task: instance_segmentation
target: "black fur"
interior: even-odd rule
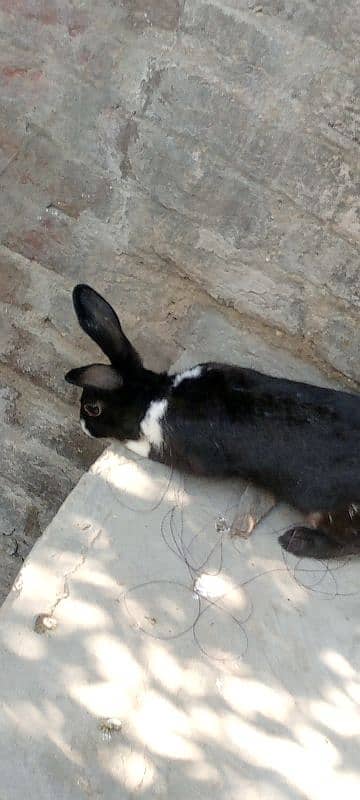
[[[189,472],[219,476],[238,475],[274,493],[276,497],[289,503],[304,512],[337,512],[336,537],[331,514],[321,518],[321,530],[315,532],[314,527],[300,528],[279,538],[285,548],[297,554],[324,558],[356,551],[360,520],[357,511],[352,514],[350,526],[348,507],[360,499],[360,398],[356,395],[273,377],[240,367],[214,363],[201,365],[201,377],[184,379],[175,387],[173,377],[148,371],[143,367],[139,356],[123,333],[118,318],[108,303],[89,287],[81,285],[74,289],[74,306],[81,326],[110,359],[112,375],[92,382],[87,378],[94,366],[73,370],[65,376],[68,381],[84,387],[81,403],[83,417],[85,403],[101,401],[102,414],[86,420],[87,429],[95,436],[137,440],[142,436],[140,425],[152,400],[167,399],[167,409],[162,421],[163,445],[160,450],[152,447],[150,457]],[[114,370],[118,376],[119,387],[109,388],[114,380]],[[344,540],[339,542],[339,531],[343,528]]]
[[[82,328],[98,345],[114,366],[125,368],[128,373],[137,371],[142,367],[141,359],[123,332],[117,315],[110,305],[92,288],[84,284],[79,284],[73,290],[73,302],[79,323]]]

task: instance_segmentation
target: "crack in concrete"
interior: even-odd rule
[[[67,572],[64,574],[63,590],[61,594],[57,596],[55,601],[51,607],[49,614],[49,616],[53,616],[55,611],[59,606],[62,601],[68,599],[70,595],[70,586],[69,581],[84,564],[89,554],[95,545],[98,539],[103,532],[103,528],[99,528],[86,548],[82,548],[78,563]]]

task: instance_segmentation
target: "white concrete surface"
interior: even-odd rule
[[[239,486],[173,476],[168,470],[114,448],[107,450],[73,491],[29,557],[0,613],[1,672],[0,677],[0,800],[101,800],[156,800],[225,800],[358,800],[360,783],[359,562],[328,567],[311,562],[284,561],[274,533],[288,524],[295,514],[278,506],[248,540],[230,538],[229,528],[239,496]]]

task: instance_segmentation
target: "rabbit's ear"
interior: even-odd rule
[[[70,370],[65,376],[65,380],[70,383],[80,387],[93,388],[99,389],[103,391],[112,391],[120,388],[123,384],[122,376],[111,366],[100,364],[95,364]]]
[[[125,372],[140,368],[142,365],[140,357],[123,332],[118,317],[110,305],[92,288],[84,284],[78,284],[73,291],[73,303],[80,326],[97,344],[108,358],[112,364],[120,368]]]

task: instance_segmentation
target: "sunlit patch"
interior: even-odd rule
[[[340,759],[339,754],[336,748],[323,733],[321,733],[315,730],[308,725],[301,724],[296,726],[295,731],[297,740],[302,744],[304,748],[310,752],[319,759],[319,763],[327,763],[332,766],[335,767],[340,764]]]
[[[64,604],[60,605],[58,615],[62,620],[66,621],[67,635],[70,629],[76,629],[80,628],[89,629],[97,628],[102,629],[108,624],[109,618],[105,611],[96,604],[77,599],[73,597],[70,605]]]
[[[51,571],[39,563],[35,563],[35,555],[32,555],[31,569],[29,563],[25,562],[17,581],[17,591],[21,591],[22,595],[27,595],[30,597],[36,597],[37,603],[46,608],[48,606],[49,598],[53,596],[60,587],[63,586],[63,580],[58,581]],[[62,553],[62,561],[65,571],[69,565],[71,569],[73,554]]]
[[[152,641],[147,642],[146,651],[146,661],[150,673],[157,684],[161,684],[166,690],[176,694],[181,688],[181,692],[192,697],[202,697],[208,693],[209,687],[211,681],[208,669],[205,663],[201,663],[197,660],[191,660],[187,659],[185,663],[182,659],[176,660],[163,643]]]
[[[325,664],[336,674],[344,678],[354,678],[357,674],[349,662],[339,653],[334,651],[328,650],[322,654],[322,659]]]
[[[220,692],[226,701],[229,707],[235,711],[250,718],[258,713],[281,722],[286,720],[291,712],[294,708],[294,701],[289,695],[280,689],[274,689],[266,685],[260,681],[244,678],[230,677],[225,676],[217,685]]]
[[[230,583],[221,575],[215,575],[203,574],[195,580],[194,587],[195,593],[206,599],[216,599],[221,597],[227,593],[231,588]]]
[[[81,572],[76,575],[78,583],[87,583],[92,586],[109,590],[113,594],[119,595],[119,584],[106,573],[97,569],[93,560],[88,557]]]
[[[143,790],[150,787],[154,780],[154,770],[148,759],[140,753],[132,752],[127,756],[125,767],[125,775],[124,775],[126,786],[128,791],[134,791]]]
[[[346,688],[348,696],[359,706],[360,706],[360,683],[353,681],[349,681]]]
[[[195,762],[189,765],[188,770],[189,776],[195,781],[201,782],[209,784],[214,784],[218,783],[222,780],[220,771],[216,768],[214,764],[209,763],[209,761],[198,761],[200,762]]]
[[[329,730],[345,737],[360,737],[360,720],[358,704],[346,695],[346,693],[338,689],[332,688],[327,692],[324,700],[315,701],[310,704],[311,712],[314,718]]]
[[[241,614],[241,618],[243,621],[247,619],[251,611],[251,607],[248,596],[242,587],[234,584],[227,575],[223,573],[214,575],[203,573],[194,581],[194,593],[198,596],[210,602],[217,602],[220,608],[225,611],[232,612],[237,615]]]
[[[207,739],[211,739],[216,741],[222,732],[222,728],[219,715],[205,705],[193,705],[190,710],[190,714],[193,730],[205,737]]]
[[[156,482],[149,477],[146,473],[136,462],[130,461],[119,455],[110,449],[93,464],[92,471],[96,474],[101,474],[112,485],[117,489],[145,499],[154,499],[159,492],[159,488]]]
[[[127,448],[136,454],[142,457],[146,458],[149,456],[151,447],[149,442],[143,437],[137,440],[126,440],[124,443]]]
[[[102,454],[91,468],[91,473],[101,476],[104,480],[118,491],[154,504],[160,503],[165,499],[172,502],[178,502],[178,494],[179,488],[168,469],[160,465],[145,461],[141,462],[128,458],[116,451],[116,447],[111,447]],[[182,502],[184,507],[189,502],[185,494]]]
[[[134,711],[134,726],[140,738],[146,740],[152,751],[175,760],[200,761],[201,753],[199,748],[191,739],[192,731],[188,716],[174,704],[170,702],[157,692],[149,691],[143,697],[143,701],[138,711]]]
[[[109,634],[94,636],[88,640],[88,651],[96,660],[98,672],[105,678],[109,680],[117,680],[121,674],[121,679],[122,687],[130,692],[138,689],[139,685],[143,679],[143,671],[139,666],[136,660],[129,650],[118,640]]]
[[[184,675],[184,671],[179,665],[175,658],[161,645],[151,641],[147,650],[147,659],[148,667],[155,679],[167,689],[174,692],[183,686]]]
[[[80,682],[72,679],[69,690],[71,697],[91,714],[98,718],[115,715],[120,719],[131,712],[133,701],[133,695],[125,693],[119,686],[118,680],[101,681],[89,683],[88,679]]]
[[[300,790],[301,796],[308,797],[312,800],[321,800],[325,797],[335,800],[343,789],[345,798],[354,798],[358,796],[355,790],[359,783],[355,779],[355,774],[339,772],[335,771],[329,762],[319,759],[318,752],[311,749],[306,749],[295,741],[289,729],[285,729],[288,735],[280,735],[275,732],[271,734],[262,728],[248,723],[237,716],[229,716],[225,723],[227,734],[231,739],[240,757],[244,758],[248,763],[261,770],[271,770],[271,774],[277,774],[291,786],[289,796],[297,796],[296,788]]]

